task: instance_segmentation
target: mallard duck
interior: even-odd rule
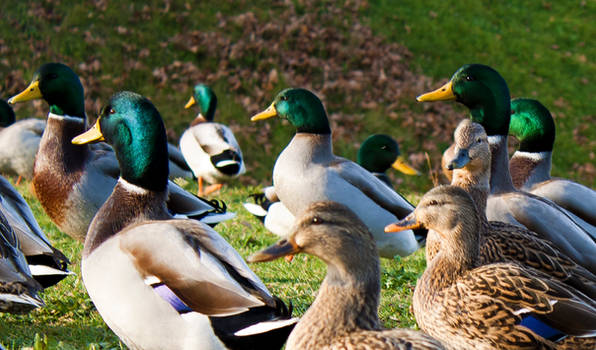
[[[480,236],[484,230],[478,211],[472,199],[465,190],[455,186],[439,186],[426,193],[412,214],[396,224],[403,229],[423,226],[438,233],[441,240],[441,250],[430,262],[416,286],[413,297],[414,314],[421,329],[441,341],[449,349],[558,349],[556,342],[568,336],[581,337],[596,337],[596,302],[570,286],[565,285],[534,269],[514,263],[507,262],[479,265],[478,258]]]
[[[543,198],[517,190],[513,185],[509,171],[507,148],[507,140],[510,118],[510,98],[508,86],[499,73],[488,66],[477,64],[463,65],[444,86],[432,92],[419,96],[418,101],[455,100],[467,106],[470,110],[472,120],[481,124],[487,133],[492,156],[491,160],[490,195],[487,202],[487,216],[489,220],[505,222],[525,227],[537,233],[541,237],[554,243],[559,249],[593,273],[596,272],[596,243],[584,227],[575,221],[566,210]]]
[[[238,253],[216,232],[208,226],[195,220],[174,219],[165,206],[168,188],[167,148],[165,130],[160,114],[148,99],[132,92],[121,92],[114,95],[103,109],[94,127],[72,141],[80,144],[105,140],[113,147],[119,162],[122,174],[111,195],[98,212],[90,226],[85,242],[82,258],[82,274],[85,287],[103,319],[130,349],[252,349],[257,348],[280,349],[297,320],[290,318],[290,312],[280,300],[270,294],[266,287],[248,267]],[[234,334],[243,330],[242,336]]]
[[[373,134],[366,139],[359,148],[357,155],[357,163],[370,172],[380,180],[390,187],[394,188],[386,172],[389,168],[393,168],[407,175],[419,175],[419,172],[407,163],[400,154],[399,147],[396,141],[390,136],[382,134]],[[246,209],[262,221],[267,229],[271,232],[279,236],[285,236],[289,231],[294,221],[294,216],[279,200],[275,194],[274,186],[268,186],[262,192],[251,195],[255,203],[248,202],[243,204]]]
[[[442,349],[441,343],[421,332],[407,329],[384,329],[378,317],[378,310],[380,294],[380,263],[374,239],[368,229],[356,215],[344,205],[334,202],[327,201],[311,203],[297,219],[287,239],[282,239],[272,246],[254,254],[248,260],[252,262],[263,262],[302,252],[319,257],[328,265],[327,274],[317,294],[317,298],[298,323],[288,339],[286,349],[408,349]]]
[[[286,119],[297,128],[296,134],[279,156],[273,169],[273,182],[276,195],[290,212],[295,215],[304,210],[310,203],[325,200],[336,201],[350,207],[367,226],[375,238],[380,256],[390,258],[396,255],[406,256],[415,251],[418,247],[414,234],[410,233],[403,236],[387,235],[383,232],[384,226],[409,213],[413,208],[406,200],[370,173],[356,163],[333,155],[331,132],[326,112],[320,99],[313,93],[305,89],[287,89],[279,93],[271,105],[264,111],[252,117],[252,122],[276,116]]]
[[[19,313],[25,313],[44,304],[37,294],[43,288],[40,284],[32,278],[31,274],[24,255],[20,250],[19,242],[13,230],[4,216],[0,211],[0,312]]]
[[[487,136],[482,126],[466,118],[458,126],[454,134],[454,158],[448,161],[448,166],[453,172],[453,178],[452,185],[462,188],[472,197],[478,209],[480,223],[484,228],[479,238],[478,264],[483,265],[501,262],[512,262],[533,268],[577,289],[596,301],[596,276],[578,264],[561,252],[549,242],[540,238],[534,233],[518,226],[494,221],[488,222],[485,212],[487,198],[489,193],[490,169],[491,160]],[[431,261],[439,253],[441,240],[439,235],[431,229],[428,234],[426,247],[427,261]]]
[[[546,107],[536,100],[519,98],[511,101],[511,117],[509,133],[517,138],[520,142],[519,149],[514,153],[509,162],[509,166],[514,186],[539,196],[548,198],[592,225],[596,225],[596,191],[570,180],[559,178],[551,178],[551,161],[555,135],[555,126],[552,116]]]
[[[73,145],[69,140],[85,131],[85,119],[83,89],[78,76],[66,65],[59,63],[48,63],[41,66],[34,75],[31,84],[22,92],[7,101],[12,104],[37,99],[44,99],[50,106],[46,129],[43,134],[35,164],[32,184],[36,195],[45,211],[60,230],[79,241],[83,241],[92,218],[108,197],[116,183],[119,173],[118,164],[113,152],[104,146]],[[203,217],[210,212],[223,212],[212,204],[193,196],[174,184],[170,182],[168,207],[173,212],[193,215],[204,220],[211,220]],[[214,215],[210,223],[217,222]]]
[[[14,112],[10,106],[4,100],[0,99],[0,125],[3,129],[0,132],[0,172],[7,175],[15,175],[19,177],[18,183],[21,178],[31,179],[33,172],[33,166],[35,158],[46,122],[47,121],[33,118],[16,121]]]
[[[180,148],[186,161],[198,179],[199,195],[207,194],[220,189],[222,184],[218,183],[245,173],[245,166],[241,150],[231,130],[225,125],[213,122],[218,99],[212,89],[203,84],[197,84],[194,88],[194,93],[184,108],[189,108],[195,104],[199,104],[199,114],[191,123],[189,128],[184,132],[180,139]],[[203,190],[203,180],[213,184]]]

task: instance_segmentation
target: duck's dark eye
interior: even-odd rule
[[[311,221],[313,225],[314,224],[319,224],[323,223],[323,220],[321,218],[314,216],[316,217],[313,217]]]
[[[476,78],[471,75],[467,75],[465,78],[465,80],[470,81],[474,81],[475,79]]]
[[[55,79],[59,76],[55,73],[50,73],[45,77],[48,79]]]
[[[385,145],[381,146],[382,151],[383,150],[386,150],[388,148],[386,147],[388,146]]]
[[[428,202],[428,205],[431,206],[435,206],[439,204],[437,200],[432,200]]]
[[[482,143],[482,141],[483,141],[481,137],[480,137],[475,141],[478,143]]]
[[[109,114],[114,114],[117,112],[112,108],[109,109]]]
[[[280,98],[281,101],[287,101],[288,99],[289,98],[285,95],[282,95]]]

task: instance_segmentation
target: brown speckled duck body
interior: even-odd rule
[[[568,346],[561,342],[564,338],[573,338],[566,341],[584,344],[594,341],[583,337],[594,337],[596,333],[596,302],[575,289],[565,285],[534,269],[510,262],[503,262],[481,265],[478,258],[480,237],[484,230],[479,213],[472,199],[463,189],[453,186],[440,186],[425,194],[414,212],[396,225],[404,229],[421,226],[434,230],[441,238],[441,248],[418,281],[413,298],[414,315],[421,329],[440,340],[449,349],[560,349]]]

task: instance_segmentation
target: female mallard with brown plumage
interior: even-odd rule
[[[507,138],[511,112],[509,89],[503,77],[496,71],[488,66],[477,64],[468,64],[458,69],[449,82],[439,89],[418,97],[419,101],[455,100],[470,108],[471,119],[483,126],[488,136],[488,140],[491,150],[490,192],[486,213],[489,220],[505,222],[524,227],[535,232],[545,239],[554,243],[560,250],[592,272],[596,272],[596,243],[585,228],[573,219],[566,210],[546,199],[515,189],[510,176],[507,149]]]
[[[439,186],[425,194],[413,213],[395,225],[403,229],[423,226],[438,233],[441,240],[441,249],[428,266],[417,283],[413,298],[414,315],[421,329],[440,340],[449,349],[559,349],[564,347],[559,342],[566,338],[577,348],[586,348],[586,343],[594,344],[593,339],[596,334],[596,302],[570,286],[565,285],[534,269],[514,263],[506,262],[481,265],[478,258],[480,238],[485,229],[473,200],[465,190],[455,186]]]
[[[443,349],[442,344],[422,332],[406,329],[384,329],[378,317],[378,311],[380,292],[380,264],[374,239],[366,227],[352,211],[342,204],[327,201],[312,203],[297,219],[292,231],[289,236],[268,248],[251,256],[248,261],[255,262],[270,261],[283,256],[292,255],[302,252],[319,257],[327,264],[327,274],[318,292],[316,299],[298,323],[288,339],[286,349],[363,349]]]
[[[60,63],[48,63],[43,65],[35,72],[31,83],[25,90],[8,100],[12,104],[37,99],[43,99],[51,106],[46,128],[43,133],[35,163],[32,184],[35,194],[47,214],[60,230],[79,241],[83,241],[91,220],[111,192],[116,183],[120,171],[114,154],[109,148],[90,145],[73,145],[71,139],[85,131],[84,90],[79,78],[68,66]],[[192,195],[173,183],[169,183],[170,192],[168,206],[172,212],[191,215],[202,218],[209,213],[222,211],[217,209],[211,204]]]
[[[552,156],[555,137],[555,124],[553,118],[548,109],[537,100],[520,98],[511,101],[511,117],[509,133],[517,138],[520,142],[519,148],[510,159],[509,165],[513,183],[516,187],[536,195],[547,198],[576,215],[591,225],[596,225],[596,191],[585,186],[567,179],[551,177]]]

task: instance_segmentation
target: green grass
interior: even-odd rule
[[[448,103],[429,105],[416,104],[413,97],[445,82],[461,64],[480,61],[499,70],[509,83],[512,97],[527,96],[540,99],[554,113],[558,130],[552,174],[577,180],[596,187],[596,112],[593,104],[596,48],[591,44],[596,34],[596,2],[581,2],[397,1],[377,1],[345,6],[331,2],[293,1],[294,5],[256,1],[189,2],[180,0],[128,4],[115,2],[40,1],[0,1],[0,97],[7,98],[23,90],[40,63],[59,60],[70,65],[83,78],[88,114],[94,115],[114,91],[129,89],[148,96],[160,110],[168,128],[178,136],[197,112],[182,109],[195,82],[206,81],[214,87],[220,101],[216,118],[233,126],[247,159],[248,173],[218,194],[239,217],[216,228],[244,257],[276,240],[240,206],[245,197],[270,181],[275,158],[294,133],[285,121],[249,123],[249,115],[266,107],[280,89],[303,82],[319,92],[329,80],[367,82],[363,87],[350,90],[343,85],[327,89],[324,98],[334,129],[335,153],[354,159],[359,143],[372,132],[387,132],[398,139],[403,151],[418,156],[418,168],[428,173],[423,154],[428,151],[435,169],[442,149],[448,145],[454,122],[465,115],[464,108]],[[56,229],[23,184],[18,189],[27,196],[39,221],[58,248],[71,258],[76,275],[43,293],[47,306],[24,316],[0,315],[0,342],[12,349],[32,346],[35,333],[48,335],[50,348],[80,349],[92,344],[104,349],[121,348],[118,340],[104,324],[84,291],[79,272],[81,246]],[[251,266],[276,295],[293,302],[297,314],[301,315],[312,301],[324,273],[324,265],[315,258],[300,256],[290,265],[282,261]],[[409,258],[383,262],[381,317],[388,327],[412,327],[415,323],[409,310],[410,296],[416,279],[424,268],[424,257],[420,251]],[[365,54],[384,55],[388,51],[373,51],[397,44],[389,51],[402,57],[391,74],[391,66],[383,66],[392,85],[365,79],[375,71]],[[433,185],[429,176],[403,178],[390,174],[406,197],[414,202]],[[45,103],[19,104],[16,115],[44,117],[48,110]],[[361,38],[362,28],[355,25],[369,25],[378,39],[372,47],[366,45],[372,37]],[[377,102],[378,107],[362,108],[361,102]],[[363,71],[364,79],[354,78],[350,73]],[[279,74],[277,80],[268,81],[273,69]],[[306,61],[290,61],[305,52]],[[394,87],[401,92],[385,96]],[[303,41],[305,35],[312,35],[316,39]]]

